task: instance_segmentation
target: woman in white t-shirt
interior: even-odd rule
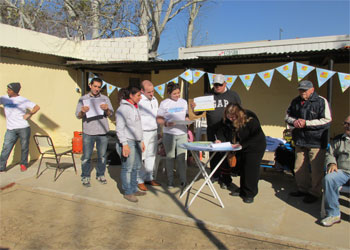
[[[179,84],[169,83],[167,87],[167,91],[169,98],[165,99],[160,104],[157,115],[157,123],[164,126],[163,129],[163,143],[165,148],[166,154],[166,165],[168,180],[168,187],[170,188],[174,187],[174,182],[173,171],[175,160],[177,165],[177,172],[179,176],[181,184],[184,187],[186,184],[186,168],[187,168],[185,160],[186,150],[178,146],[187,142],[187,125],[176,125],[175,121],[181,121],[188,120],[188,105],[186,100],[180,98],[180,89]]]

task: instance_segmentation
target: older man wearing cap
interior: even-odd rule
[[[41,108],[38,105],[19,95],[21,87],[20,83],[16,82],[7,85],[7,91],[8,95],[0,96],[0,105],[2,104],[4,107],[6,119],[7,126],[7,130],[5,134],[3,147],[0,158],[0,171],[3,172],[5,171],[8,158],[18,138],[20,138],[21,148],[21,158],[20,165],[21,171],[26,171],[28,166],[28,155],[29,149],[30,131],[30,126],[27,120]]]
[[[296,145],[295,150],[296,161],[295,162],[295,177],[298,190],[290,193],[291,196],[298,197],[304,197],[303,202],[308,203],[316,202],[321,195],[322,191],[322,181],[324,174],[324,164],[325,156],[328,140],[328,129],[332,119],[331,114],[327,100],[323,97],[319,96],[314,90],[312,82],[308,81],[301,81],[298,86],[299,96],[293,99],[287,111],[285,119],[288,125],[293,128],[292,137]],[[309,168],[311,166],[311,174]]]
[[[237,104],[241,104],[241,100],[238,94],[234,91],[227,89],[226,85],[225,76],[221,74],[216,74],[213,80],[213,88],[209,94],[214,96],[214,102],[215,110],[211,111],[206,111],[207,125],[207,139],[210,141],[216,141],[216,133],[223,117],[224,111],[226,106],[230,103]],[[213,176],[212,181],[219,181],[221,188],[225,189],[229,189],[232,181],[231,176],[231,169],[220,168],[215,172]],[[210,162],[211,171],[213,170],[222,157],[217,153]],[[194,102],[191,104],[192,110],[196,106]],[[198,111],[197,115],[201,114]]]

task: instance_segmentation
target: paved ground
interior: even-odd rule
[[[153,188],[135,204],[124,200],[120,191],[119,166],[109,166],[107,175],[108,185],[102,185],[92,180],[92,188],[86,188],[81,185],[79,176],[70,168],[64,171],[57,180],[53,181],[54,169],[48,169],[39,178],[35,178],[37,162],[22,174],[17,166],[0,176],[0,187],[5,187],[13,182],[17,184],[2,190],[0,194],[1,202],[1,237],[0,247],[14,249],[141,249],[274,249],[297,248],[313,249],[332,248],[350,248],[350,218],[349,199],[342,196],[342,223],[326,229],[318,224],[320,203],[309,205],[302,203],[300,199],[289,197],[287,193],[295,188],[292,176],[272,171],[263,172],[259,184],[260,193],[253,204],[244,204],[239,197],[230,197],[227,190],[221,190],[217,183],[215,186],[226,207],[220,208],[218,201],[213,198],[208,188],[196,199],[189,210],[185,210],[186,198],[179,199],[180,188],[169,190],[164,186]],[[197,169],[191,166],[188,170],[189,179],[196,174]],[[160,168],[158,179],[165,184],[165,176]],[[192,196],[203,180],[198,180],[190,194]],[[235,178],[234,182],[238,185],[239,179]],[[79,170],[81,163],[77,157]]]

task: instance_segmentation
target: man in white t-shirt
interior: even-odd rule
[[[147,191],[149,189],[144,185],[146,184],[154,186],[160,186],[160,184],[153,179],[153,174],[158,143],[158,126],[156,120],[158,109],[158,102],[154,95],[154,87],[151,81],[147,80],[141,81],[141,89],[142,97],[139,103],[138,102],[141,118],[142,126],[145,148],[146,148],[142,155],[143,163],[142,167],[139,173],[138,180],[138,188],[143,191]]]
[[[7,91],[8,95],[0,96],[0,105],[3,104],[6,118],[7,128],[4,139],[4,141],[0,158],[0,172],[4,172],[6,168],[6,164],[9,156],[16,142],[20,137],[21,149],[21,158],[20,165],[21,171],[26,171],[28,166],[28,154],[29,150],[30,130],[30,126],[27,120],[41,108],[38,105],[19,95],[21,87],[20,83],[16,82],[7,85]]]

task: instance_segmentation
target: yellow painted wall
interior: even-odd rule
[[[41,109],[29,121],[33,135],[37,133],[50,135],[56,145],[71,145],[71,140],[73,136],[73,131],[81,131],[81,123],[75,116],[75,107],[80,96],[76,91],[79,74],[77,71],[55,66],[28,62],[20,62],[14,59],[2,58],[0,65],[0,83],[1,95],[6,95],[7,84],[11,82],[20,82],[22,86],[20,95],[27,98],[40,106]],[[0,109],[0,134],[1,150],[6,129],[6,123],[3,106],[1,104]],[[18,141],[8,160],[8,165],[19,161],[20,157],[20,146]],[[38,158],[38,152],[31,136],[29,155],[31,160]]]

